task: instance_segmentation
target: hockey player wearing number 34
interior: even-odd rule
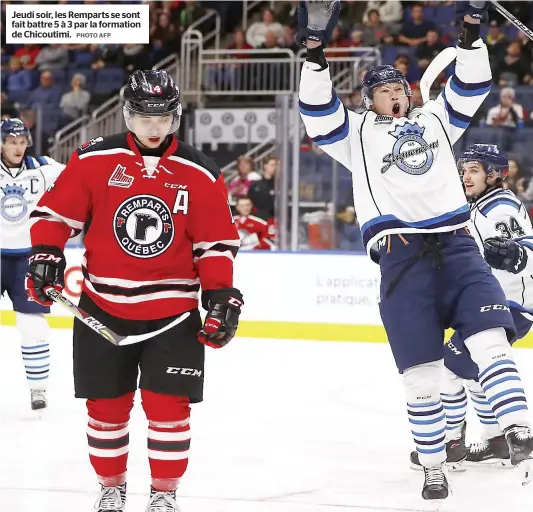
[[[24,284],[28,256],[31,249],[30,234],[30,213],[47,188],[52,184],[65,166],[46,156],[33,157],[27,154],[27,148],[32,146],[32,138],[29,130],[19,118],[2,120],[0,127],[1,139],[0,199],[0,234],[1,275],[0,296],[6,291],[13,304],[13,309],[16,313],[16,324],[21,336],[22,355],[28,384],[30,388],[32,410],[47,408],[47,398],[46,394],[50,364],[50,353],[48,335],[48,326],[44,314],[49,313],[49,308],[30,300],[25,293]]]
[[[521,464],[524,479],[531,478],[533,444],[526,401],[508,341],[514,339],[516,331],[502,288],[489,269],[468,229],[470,212],[456,168],[452,146],[462,135],[490,90],[491,74],[487,49],[480,37],[480,23],[485,18],[487,1],[456,2],[463,24],[457,47],[455,71],[440,95],[420,108],[410,109],[410,88],[402,73],[390,66],[381,66],[366,73],[362,83],[362,93],[367,112],[359,114],[346,110],[333,89],[328,65],[323,51],[338,20],[340,6],[338,1],[326,2],[300,1],[298,41],[308,49],[301,73],[299,107],[308,134],[316,144],[352,171],[354,200],[366,250],[381,269],[380,313],[396,363],[405,387],[408,415],[417,452],[424,470],[423,499],[440,500],[448,496],[445,437],[446,423],[440,385],[443,368],[445,329],[450,327],[462,332],[470,355],[479,368],[480,383],[488,400],[498,411],[498,422],[506,437],[513,465]]]
[[[148,421],[148,457],[151,470],[151,492],[146,512],[178,512],[175,492],[187,466],[191,435],[189,423],[190,404],[202,401],[203,395],[205,345],[220,349],[234,337],[243,300],[240,292],[233,287],[233,262],[239,247],[239,236],[232,218],[223,177],[215,163],[197,150],[175,138],[181,116],[180,91],[166,71],[135,71],[129,79],[124,92],[124,115],[129,132],[88,141],[75,151],[54,187],[43,196],[32,216],[37,219],[31,230],[32,248],[27,277],[27,293],[41,304],[49,304],[46,287],[62,288],[65,265],[63,250],[67,239],[86,227],[85,252],[82,268],[84,278],[80,306],[119,335],[152,333],[179,317],[182,321],[164,332],[140,343],[116,347],[81,322],[75,321],[73,339],[75,396],[87,399],[89,457],[101,485],[101,492],[95,507],[98,512],[122,512],[125,508],[128,447],[128,423],[137,385],[139,369],[142,404]],[[198,306],[200,286],[202,306],[208,311],[203,327]]]

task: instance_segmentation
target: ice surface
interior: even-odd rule
[[[419,496],[423,475],[409,469],[408,460],[411,444],[401,385],[388,346],[376,344],[237,339],[221,351],[208,351],[205,402],[193,407],[191,461],[179,491],[182,512],[406,512],[432,510]],[[91,512],[99,488],[88,460],[85,429],[86,419],[84,402],[73,398],[70,331],[52,331],[52,360],[49,396],[50,406],[41,420],[30,408],[16,329],[2,326],[0,333],[0,506],[1,512]],[[522,488],[514,470],[469,470],[462,474],[452,474],[453,496],[441,510],[449,512],[533,512],[533,486]],[[146,419],[137,402],[130,426],[130,442],[127,512],[143,512],[147,502],[149,475],[146,454]],[[533,404],[533,350],[516,350],[517,359]],[[470,416],[471,436],[477,435],[477,420]]]

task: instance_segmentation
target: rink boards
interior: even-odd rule
[[[243,293],[245,302],[238,333],[242,337],[345,341],[386,342],[387,338],[379,316],[379,268],[364,254],[349,254],[325,252],[299,253],[271,252],[240,252],[235,262],[235,284]],[[82,249],[66,249],[67,264],[65,294],[76,302],[80,292]],[[58,306],[53,306],[49,321],[52,326],[58,328],[71,328],[73,319]],[[5,297],[0,301],[1,325],[14,325],[14,317],[9,300]],[[518,346],[533,347],[533,336],[531,332]]]

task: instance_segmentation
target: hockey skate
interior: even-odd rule
[[[509,446],[504,435],[496,437],[478,443],[474,443],[468,447],[468,453],[464,465],[467,467],[512,468],[509,450]]]
[[[518,467],[522,475],[522,485],[528,485],[533,477],[533,435],[529,427],[521,426],[511,426],[504,431],[507,442],[509,447],[510,459],[512,465]]]
[[[46,390],[36,389],[31,389],[31,406],[32,410],[38,410],[45,409],[47,406]]]
[[[465,441],[466,429],[466,423],[465,421],[461,433],[461,438],[457,440],[451,440],[446,443],[446,451],[447,453],[446,464],[449,470],[456,472],[464,471],[467,469],[462,465],[467,456],[467,450]],[[410,468],[416,470],[420,470],[424,469],[419,460],[418,452],[412,451],[410,455]]]
[[[449,494],[449,486],[446,474],[446,468],[445,464],[440,464],[442,465],[427,468],[423,467],[425,479],[422,491],[422,498],[438,505],[440,501],[446,499]]]
[[[157,491],[152,488],[150,498],[145,512],[180,512],[179,508],[176,501],[175,491],[173,492],[165,492]]]
[[[97,512],[124,512],[126,499],[126,483],[115,487],[108,487],[102,486],[100,495],[97,500],[94,507]]]

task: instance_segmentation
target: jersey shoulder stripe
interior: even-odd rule
[[[505,205],[510,206],[519,211],[523,205],[521,201],[515,196],[513,192],[506,190],[500,190],[483,199],[478,202],[477,207],[481,214],[485,216],[496,207]]]
[[[173,156],[189,161],[199,166],[207,171],[212,177],[215,182],[221,174],[221,172],[214,160],[208,157],[200,151],[192,146],[181,141],[178,141],[178,145],[177,149],[174,153]]]

